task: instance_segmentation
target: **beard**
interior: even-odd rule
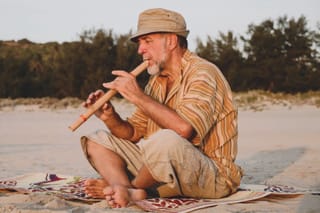
[[[166,63],[168,57],[168,53],[166,51],[166,44],[167,40],[164,36],[163,43],[163,47],[161,51],[161,56],[159,60],[157,61],[155,61],[155,63],[147,69],[148,74],[151,75],[156,75],[161,73],[161,71],[163,71],[165,67],[165,63]]]
[[[155,64],[153,65],[147,69],[148,74],[151,75],[156,75],[160,73],[161,71],[159,64]]]
[[[164,70],[165,64],[167,60],[167,54],[164,52],[163,51],[162,57],[159,61],[155,63],[147,69],[148,74],[151,75],[155,75],[159,74]]]

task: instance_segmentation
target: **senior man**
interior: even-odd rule
[[[174,11],[159,8],[144,10],[139,16],[137,31],[130,39],[138,44],[138,53],[149,62],[148,71],[150,78],[144,90],[140,88],[134,76],[125,71],[119,70],[111,72],[117,77],[114,81],[102,84],[106,88],[116,90],[127,100],[136,106],[136,111],[127,119],[122,119],[110,102],[105,103],[95,114],[106,126],[106,130],[99,130],[80,139],[85,154],[90,163],[101,176],[101,179],[92,179],[85,182],[85,191],[89,196],[105,198],[112,207],[124,207],[131,201],[144,199],[150,196],[170,197],[179,196],[202,198],[221,198],[235,192],[240,183],[242,175],[241,168],[234,163],[237,152],[237,110],[234,104],[230,87],[220,70],[213,64],[199,57],[188,50],[187,36],[189,32],[184,19],[182,15]],[[99,90],[90,94],[85,102],[83,107],[89,107],[104,94]]]

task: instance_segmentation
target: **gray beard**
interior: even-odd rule
[[[148,74],[154,76],[152,75],[156,75],[160,73],[160,69],[158,65],[154,65],[150,67],[147,69]]]
[[[165,46],[164,49],[162,51],[162,58],[159,63],[155,64],[152,66],[148,68],[147,72],[151,75],[155,75],[160,74],[160,72],[164,69],[164,65],[167,60],[167,54],[165,52]],[[164,42],[163,45],[165,45],[166,40],[162,41]]]
[[[148,74],[153,75],[161,74],[159,73],[164,69],[164,65],[166,60],[167,55],[165,54],[164,53],[163,58],[160,62],[161,63],[155,64],[147,69]]]

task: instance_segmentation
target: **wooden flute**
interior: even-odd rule
[[[117,94],[117,91],[113,89],[111,89],[107,92],[100,98],[91,106],[89,107],[85,113],[81,114],[79,118],[71,125],[69,127],[70,130],[74,131],[88,119],[92,115],[108,101],[115,95]],[[137,76],[143,72],[148,66],[148,62],[149,61],[145,60],[132,71],[130,73],[135,76]]]

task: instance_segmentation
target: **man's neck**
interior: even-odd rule
[[[186,49],[184,49],[176,48],[171,54],[168,61],[167,61],[165,69],[161,72],[162,77],[163,76],[166,76],[168,79],[168,83],[172,82],[180,76],[181,74],[182,59]]]

